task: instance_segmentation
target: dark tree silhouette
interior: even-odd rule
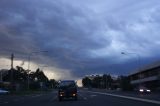
[[[118,80],[120,84],[120,88],[124,91],[132,90],[133,88],[131,84],[130,83],[130,78],[126,76],[119,76]]]
[[[17,67],[14,69],[12,69],[8,70],[7,75],[6,73],[4,77],[3,75],[3,81],[8,82],[12,82],[11,85],[11,89],[17,85],[18,84],[22,87],[20,88],[27,89],[28,83],[28,77],[29,79],[30,89],[38,89],[42,88],[42,84],[43,86],[43,87],[47,88],[48,87],[55,87],[56,83],[57,82],[53,79],[49,81],[48,77],[45,75],[43,71],[38,68],[35,72],[32,72],[28,74],[28,71],[19,66],[15,66]]]
[[[82,83],[84,87],[90,87],[91,85],[91,80],[87,77],[86,77],[82,79]]]

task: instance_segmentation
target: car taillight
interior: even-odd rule
[[[75,92],[73,95],[74,96],[76,96]]]
[[[59,95],[62,96],[64,95],[64,92],[60,92]]]

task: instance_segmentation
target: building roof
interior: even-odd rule
[[[135,70],[129,74],[129,76],[132,75],[136,74],[140,72],[142,72],[155,68],[160,67],[160,61],[158,61],[147,65]]]

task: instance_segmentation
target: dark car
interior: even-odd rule
[[[149,88],[142,86],[140,87],[139,88],[139,92],[142,93],[151,93],[151,90]]]
[[[59,101],[62,101],[62,99],[67,98],[74,98],[74,100],[77,100],[77,86],[75,82],[75,81],[70,80],[66,80],[64,81],[60,81],[59,86],[58,95]]]

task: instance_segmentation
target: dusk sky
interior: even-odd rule
[[[29,53],[41,51],[49,51],[46,53],[42,53],[32,54],[31,59],[31,69],[36,71],[36,68],[41,67],[49,78],[62,79],[75,79],[80,78],[86,75],[95,74],[102,74],[106,73],[116,75],[127,75],[135,70],[140,66],[146,65],[160,60],[160,0],[0,0],[0,68],[9,68],[10,62],[10,54],[14,52],[15,58],[14,66],[20,65],[27,69],[28,62],[27,58]],[[140,65],[138,61],[138,54],[140,57]],[[126,55],[120,53],[125,51]]]

